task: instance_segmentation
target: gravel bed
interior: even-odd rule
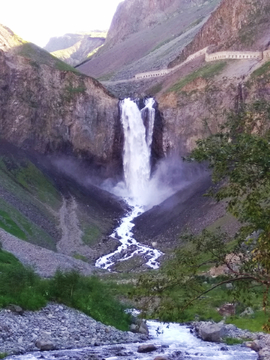
[[[59,304],[51,303],[39,311],[26,311],[21,315],[15,313],[10,310],[5,309],[0,311],[0,353],[17,354],[40,350],[40,344],[49,346],[49,348],[43,348],[48,350],[53,349],[64,349],[81,348],[89,346],[93,346],[124,343],[139,342],[148,338],[144,335],[121,331],[111,326],[107,326],[78,311]]]

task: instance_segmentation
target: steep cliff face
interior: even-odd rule
[[[102,85],[93,79],[82,75],[67,65],[52,57],[46,52],[32,44],[17,41],[17,46],[13,47],[14,39],[14,34],[9,30],[1,28],[1,34],[4,34],[5,40],[0,43],[0,133],[3,138],[23,148],[30,148],[42,153],[65,150],[71,153],[81,154],[105,167],[110,166],[119,166],[121,146],[116,136],[116,130],[119,125],[118,100],[109,94]]]
[[[193,53],[207,46],[212,46],[212,50],[218,51],[231,49],[234,50],[263,50],[269,41],[269,22],[270,0],[264,0],[260,1],[252,0],[248,1],[236,0],[223,0],[217,10],[213,12],[209,19],[200,30],[191,43],[187,46],[176,59],[169,64],[169,67],[173,67],[181,62]]]

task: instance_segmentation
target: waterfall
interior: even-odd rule
[[[151,149],[155,115],[155,110],[153,107],[155,101],[151,98],[145,100],[145,107],[140,111],[136,103],[129,98],[123,100],[120,102],[121,116],[121,120],[124,132],[123,166],[125,184],[132,204],[141,205],[143,200],[143,196],[147,189],[151,173]],[[147,124],[142,120],[147,119]]]
[[[148,246],[141,244],[134,239],[132,229],[134,226],[133,220],[145,211],[149,196],[151,169],[151,148],[155,117],[155,110],[153,107],[156,101],[151,98],[145,100],[144,108],[140,110],[135,102],[128,98],[120,101],[121,117],[121,121],[124,132],[123,166],[125,185],[124,192],[123,187],[119,186],[115,192],[116,194],[122,196],[131,207],[131,210],[122,218],[119,226],[114,231],[111,237],[119,240],[121,244],[113,253],[103,256],[97,260],[95,266],[102,268],[109,269],[116,264],[130,259],[136,256],[145,258],[145,265],[156,270],[159,266],[157,259],[163,254],[159,250],[153,249]]]

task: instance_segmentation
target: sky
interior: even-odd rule
[[[32,42],[39,46],[44,47],[51,37],[64,35],[66,33],[82,32],[96,30],[108,30],[118,4],[124,0],[30,0],[10,0],[4,1],[2,0],[0,8],[0,23],[10,28],[12,31],[25,40]]]

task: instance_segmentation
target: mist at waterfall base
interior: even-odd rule
[[[159,161],[154,172],[153,173],[150,178],[145,189],[139,193],[135,199],[130,197],[130,193],[124,181],[121,181],[117,183],[112,179],[108,179],[103,182],[101,187],[105,190],[117,196],[126,200],[131,205],[137,204],[141,205],[144,209],[146,211],[157,205],[161,204],[164,201],[180,190],[190,186],[201,178],[203,178],[207,173],[205,166],[198,164],[185,161],[180,158],[176,155],[171,155]]]

